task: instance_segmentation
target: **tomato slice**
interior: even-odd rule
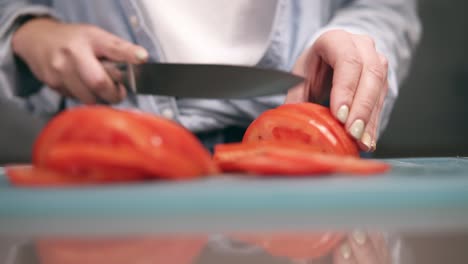
[[[117,146],[107,147],[103,146],[97,147],[90,145],[85,145],[78,143],[63,143],[52,148],[43,158],[43,166],[60,171],[81,175],[86,175],[95,169],[99,168],[110,171],[106,174],[101,176],[106,178],[113,177],[111,172],[121,170],[129,170],[141,175],[135,179],[141,178],[152,179],[152,178],[169,179],[175,180],[196,178],[201,174],[206,172],[204,168],[183,156],[178,155],[171,150],[165,147],[156,148],[154,151],[148,152],[138,150],[130,147],[123,146],[115,147]]]
[[[390,166],[386,163],[370,160],[360,159],[355,157],[321,153],[317,152],[315,148],[302,144],[277,141],[260,141],[256,142],[223,144],[215,146],[214,160],[223,171],[230,172],[244,172],[261,175],[307,175],[311,176],[316,175],[334,173],[342,173],[363,175],[383,173],[389,170]]]
[[[332,115],[329,109],[320,105],[309,103],[300,103],[298,104],[288,104],[282,105],[275,109],[267,111],[260,115],[248,128],[244,136],[243,142],[249,142],[261,140],[269,140],[295,142],[305,144],[318,146],[320,152],[329,153],[333,153],[339,155],[347,155],[358,156],[358,147],[356,143],[346,132],[344,128]]]
[[[313,233],[300,233],[286,232],[284,233],[260,234],[237,234],[231,235],[234,239],[256,245],[262,248],[274,256],[283,257],[287,257],[296,260],[307,260],[318,259],[330,254],[332,250],[336,248],[343,239],[345,235],[335,232]]]
[[[70,177],[70,175],[67,175],[43,168],[37,168],[30,165],[16,165],[14,166],[9,166],[5,168],[5,171],[10,183],[16,186],[31,187],[42,187],[65,186],[73,186],[93,183],[95,182],[82,178]]]
[[[201,143],[195,135],[185,128],[167,119],[157,117],[153,115],[149,115],[139,111],[126,111],[125,114],[130,116],[130,118],[138,120],[149,128],[155,133],[159,135],[163,143],[171,147],[171,149],[178,152],[182,155],[190,155],[190,159],[200,164],[206,170],[205,174],[214,174],[220,172],[212,160],[209,152]]]
[[[181,126],[167,119],[136,111],[119,110],[102,106],[87,106],[70,109],[63,112],[50,121],[41,133],[35,143],[33,151],[33,164],[38,167],[53,170],[59,173],[70,174],[84,178],[91,178],[95,181],[119,181],[149,179],[189,179],[217,173],[218,169],[208,152],[193,134]]]
[[[306,115],[310,118],[314,118],[316,122],[321,124],[327,127],[328,131],[334,134],[339,143],[345,150],[346,154],[354,156],[359,156],[359,151],[358,146],[355,141],[346,131],[343,126],[332,114],[329,108],[318,104],[308,103],[298,103],[296,104],[285,104],[278,107],[277,109],[284,111],[296,113],[301,113]]]

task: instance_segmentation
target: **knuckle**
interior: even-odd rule
[[[100,33],[101,31],[102,30],[98,27],[93,25],[87,24],[82,24],[81,27],[83,31],[86,36],[95,36],[95,35]]]
[[[385,79],[386,73],[386,69],[383,67],[379,65],[371,65],[367,67],[366,71],[373,75],[374,76],[379,80],[383,81]]]
[[[60,54],[61,55],[57,55],[53,56],[50,62],[50,66],[53,71],[57,73],[62,73],[65,71],[66,65],[65,58]]]
[[[360,35],[359,38],[361,41],[367,45],[372,47],[375,48],[376,44],[374,39],[371,37],[367,35]]]
[[[359,107],[363,113],[370,115],[374,109],[376,102],[368,99],[364,100],[362,100],[357,103],[359,103]]]
[[[343,55],[343,62],[351,66],[352,67],[362,68],[363,66],[363,62],[361,57],[354,53],[347,53]]]

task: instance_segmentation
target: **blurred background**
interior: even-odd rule
[[[457,156],[468,156],[468,97],[468,54],[465,50],[468,45],[468,34],[463,32],[468,26],[468,20],[464,18],[468,5],[466,1],[460,0],[445,1],[429,0],[420,0],[420,13],[424,28],[422,41],[415,55],[412,68],[407,80],[401,88],[399,98],[397,102],[389,125],[379,143],[376,157]],[[5,101],[0,101],[0,164],[5,162],[29,159],[28,147],[32,144],[34,138],[45,121],[35,119],[27,123],[15,121],[19,120],[18,116],[26,115],[15,110],[11,111],[5,109],[6,105]]]
[[[444,1],[430,0],[420,0],[420,14],[423,25],[423,34],[422,41],[415,55],[412,68],[407,80],[400,89],[400,95],[393,112],[391,120],[378,146],[377,156],[382,157],[446,156],[468,156],[468,53],[466,49],[468,45],[468,20],[464,18],[468,9],[468,2],[461,0]]]

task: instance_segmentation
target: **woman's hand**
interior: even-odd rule
[[[383,236],[378,233],[371,233],[367,234],[361,231],[355,231],[349,235],[341,245],[333,252],[333,264],[391,264],[391,256],[389,248]]]
[[[119,38],[99,28],[90,25],[70,24],[61,23],[49,18],[37,18],[29,21],[20,27],[13,35],[12,47],[16,55],[24,60],[36,77],[48,86],[64,95],[74,97],[84,103],[93,104],[99,99],[114,103],[121,101],[126,95],[125,90],[122,86],[116,87],[100,63],[99,59],[107,59],[113,61],[133,63],[140,63],[147,60],[148,56],[147,50]]]
[[[293,103],[309,101],[318,102],[330,97],[330,107],[332,112],[346,127],[348,131],[359,143],[361,149],[365,151],[374,151],[376,147],[377,130],[380,120],[380,115],[388,88],[387,78],[388,66],[387,59],[381,54],[377,52],[374,41],[368,36],[352,34],[342,30],[332,30],[321,35],[316,41],[314,45],[303,53],[296,63],[293,72],[306,77],[307,81],[289,91],[285,103]]]

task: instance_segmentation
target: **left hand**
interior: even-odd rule
[[[333,264],[383,264],[392,264],[391,257],[389,248],[382,234],[376,233],[367,233],[360,231],[355,231],[349,235],[333,253]]]
[[[312,47],[308,49],[300,56],[293,69],[294,73],[305,76],[307,80],[303,83],[291,89],[288,93],[285,103],[294,103],[312,101],[319,102],[330,97],[330,108],[335,117],[343,123],[348,131],[358,142],[361,149],[365,151],[374,151],[376,147],[377,128],[380,121],[380,115],[388,89],[387,75],[388,69],[387,59],[377,51],[373,39],[367,36],[354,34],[341,30],[331,30],[321,35]]]

